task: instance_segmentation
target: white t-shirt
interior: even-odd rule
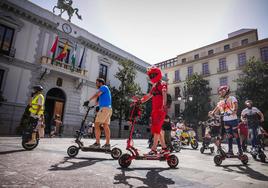
[[[238,102],[236,98],[234,96],[230,96],[226,99],[223,99],[219,101],[217,105],[220,110],[220,112],[221,114],[226,114],[223,118],[224,121],[228,121],[235,120],[237,119],[237,115],[236,114],[234,115],[232,114],[235,110],[235,103],[237,103]],[[229,114],[231,115],[227,115],[227,114]]]

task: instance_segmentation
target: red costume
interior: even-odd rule
[[[164,111],[163,101],[163,97],[162,93],[163,91],[167,91],[167,85],[165,82],[161,81],[162,77],[162,74],[160,69],[156,67],[151,67],[147,72],[148,75],[152,83],[154,83],[154,85],[150,92],[151,95],[153,95],[152,98],[152,111],[151,116],[152,120],[151,131],[153,133],[160,134],[161,130],[165,117],[167,113],[165,109]]]

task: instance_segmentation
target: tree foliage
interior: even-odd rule
[[[245,107],[244,102],[245,100],[249,99],[253,101],[253,105],[260,109],[265,115],[266,118],[268,118],[268,99],[267,101],[268,95],[268,64],[257,60],[253,57],[253,58],[249,59],[246,65],[243,69],[242,72],[243,72],[243,76],[236,80],[238,85],[238,88],[236,93],[239,103],[239,109],[240,111]]]
[[[210,100],[209,96],[210,96],[211,89],[209,86],[209,82],[202,77],[201,75],[195,74],[185,80],[186,81],[184,87],[183,95],[186,101],[185,102],[185,108],[183,112],[184,116],[184,119],[189,122],[196,122],[201,120],[205,120],[207,117],[208,112],[211,108],[210,104]],[[190,95],[192,97],[192,101],[188,100]]]
[[[128,120],[130,113],[130,108],[131,98],[136,95],[141,95],[141,90],[140,86],[136,83],[135,84],[136,73],[137,75],[133,62],[129,60],[124,60],[126,61],[121,61],[118,63],[119,65],[117,73],[114,75],[120,82],[119,88],[115,88],[115,87],[111,88],[112,97],[113,113],[112,119],[118,119],[119,121],[119,138],[121,135],[121,123],[123,119]]]

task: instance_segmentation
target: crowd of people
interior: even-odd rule
[[[208,117],[213,117],[218,116],[222,124],[221,130],[228,141],[228,155],[233,155],[233,138],[236,141],[238,149],[238,154],[241,155],[247,150],[247,142],[249,137],[251,139],[252,151],[256,147],[257,137],[260,125],[264,120],[264,116],[258,108],[253,106],[253,102],[250,100],[245,101],[246,108],[241,112],[241,118],[239,118],[237,114],[238,110],[238,102],[236,98],[230,95],[230,88],[227,86],[221,86],[218,90],[218,92],[220,99],[215,108],[208,113]],[[176,125],[173,123],[168,115],[168,99],[167,95],[168,87],[167,83],[162,80],[162,74],[160,69],[156,67],[151,67],[147,69],[147,74],[152,84],[152,87],[149,93],[140,98],[140,103],[145,103],[152,98],[151,127],[151,132],[153,136],[153,143],[147,155],[157,155],[157,147],[160,142],[162,148],[159,154],[164,155],[173,150],[171,142],[172,138],[172,132],[186,132],[193,129],[186,125],[186,123],[181,117]],[[98,78],[96,81],[97,92],[89,98],[88,103],[94,103],[98,108],[94,121],[89,125],[88,130],[92,136],[96,139],[95,143],[89,146],[91,148],[101,148],[110,149],[110,129],[109,127],[112,114],[112,103],[111,92],[109,88],[105,83],[104,79]],[[33,87],[33,94],[29,103],[30,120],[34,126],[31,140],[29,142],[30,145],[36,141],[36,132],[38,131],[40,137],[44,137],[44,130],[45,126],[44,119],[44,97],[42,93],[43,87],[39,85]],[[55,114],[51,126],[50,137],[60,135],[63,124],[59,114]],[[100,145],[101,129],[103,129],[105,134],[105,144],[102,146]],[[138,138],[141,136],[139,132],[135,132]]]

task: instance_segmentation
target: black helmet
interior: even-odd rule
[[[33,89],[37,91],[43,91],[43,87],[40,85],[36,85],[32,87],[34,88]]]

